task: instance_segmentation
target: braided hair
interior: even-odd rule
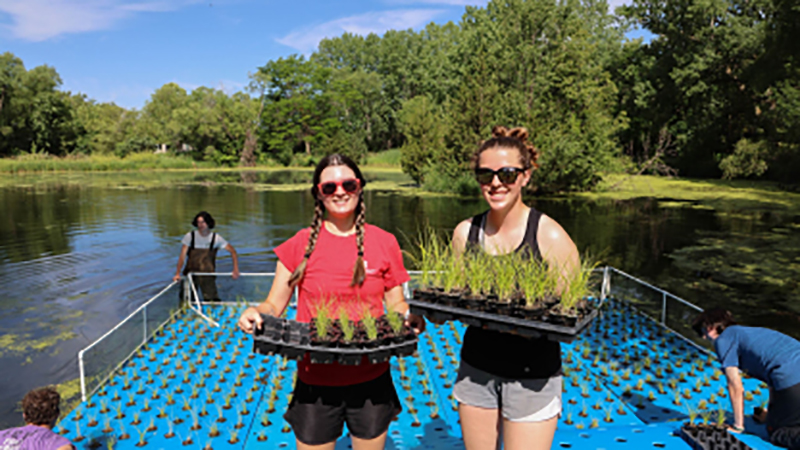
[[[310,236],[305,249],[303,260],[291,275],[289,281],[289,286],[294,287],[302,280],[307,266],[307,262],[314,250],[322,227],[325,210],[323,203],[319,195],[318,187],[322,172],[326,167],[344,165],[351,169],[359,180],[361,188],[357,205],[355,211],[356,217],[355,224],[356,230],[357,258],[353,270],[353,275],[351,286],[362,285],[365,279],[366,270],[363,259],[364,251],[365,216],[365,205],[363,197],[363,188],[367,183],[355,162],[347,156],[339,154],[332,154],[322,159],[317,165],[314,172],[311,191],[315,204]]]
[[[540,166],[535,162],[538,160],[540,153],[538,149],[527,141],[529,134],[528,130],[523,127],[518,127],[510,129],[504,126],[498,125],[493,127],[492,132],[492,138],[484,141],[472,157],[472,166],[474,171],[477,167],[481,153],[487,150],[497,148],[505,148],[518,150],[520,157],[520,162],[524,169],[537,168]]]

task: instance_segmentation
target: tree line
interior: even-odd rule
[[[309,58],[297,54],[268,62],[250,75],[248,89],[232,94],[205,86],[188,92],[172,82],[156,90],[141,110],[127,109],[60,90],[61,80],[53,67],[41,66],[26,70],[21,60],[8,52],[0,56],[0,157],[40,152],[55,155],[92,154],[126,155],[154,151],[159,145],[192,158],[229,166],[265,164],[306,165],[333,151],[361,159],[369,152],[400,149],[402,170],[430,190],[462,191],[475,188],[468,171],[472,152],[495,124],[527,127],[542,155],[533,185],[541,192],[591,189],[605,172],[676,173],[687,176],[792,180],[800,161],[800,9],[793,0],[637,0],[610,13],[605,0],[491,0],[486,7],[467,7],[460,23],[430,24],[421,30],[391,30],[380,36],[347,34],[323,41]],[[624,37],[635,26],[655,34],[649,43]]]

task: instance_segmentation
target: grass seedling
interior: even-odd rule
[[[473,296],[479,296],[489,294],[491,287],[490,279],[491,281],[490,261],[489,256],[484,252],[470,252],[468,255],[462,256],[465,260],[465,270],[468,286],[470,291]]]
[[[604,421],[608,423],[613,422],[613,417],[614,409],[613,405],[604,410],[605,412],[605,417]]]
[[[140,447],[144,446],[148,443],[145,439],[146,435],[146,430],[140,430],[139,428],[135,428],[139,436],[139,439],[136,445]]]
[[[316,327],[317,339],[323,340],[327,338],[328,330],[332,322],[330,302],[326,300],[320,299],[317,303],[315,310],[314,323]]]
[[[449,245],[448,245],[443,256],[445,261],[448,262],[438,269],[442,271],[442,287],[445,292],[454,292],[462,290],[466,285],[466,273],[464,266],[463,258],[455,257]]]
[[[386,316],[387,322],[389,323],[390,327],[395,335],[400,335],[403,329],[404,323],[403,316],[402,318],[401,314],[395,311],[387,311]]]
[[[579,270],[573,270],[571,274],[562,276],[562,281],[561,285],[562,289],[560,303],[559,307],[564,314],[574,312],[575,308],[579,301],[590,295],[591,292],[590,279],[593,269],[597,267],[598,263],[584,254]]]
[[[709,410],[708,410],[701,413],[702,421],[703,425],[708,425],[712,416],[713,412]]]
[[[724,426],[726,419],[726,415],[725,411],[721,406],[717,411],[716,425],[721,428]]]
[[[341,307],[339,310],[339,316],[338,320],[343,334],[343,338],[344,342],[348,342],[352,341],[355,332],[355,328],[353,322],[352,322],[346,309]]]
[[[689,424],[693,426],[698,414],[698,411],[689,404],[687,403],[686,407],[687,413],[689,420]]]
[[[444,245],[443,240],[432,227],[427,226],[418,239],[417,244],[418,255],[411,255],[421,273],[420,283],[421,287],[430,287],[434,285],[435,272],[437,268],[437,263]]]
[[[228,441],[229,443],[234,444],[238,442],[239,442],[238,437],[238,433],[239,433],[238,429],[235,429],[235,428],[230,430],[230,438]]]
[[[128,439],[130,437],[126,430],[125,426],[123,421],[120,420],[119,423],[119,427],[118,427],[120,432],[119,439],[122,440]]]
[[[364,306],[361,322],[363,326],[369,340],[373,340],[377,339],[378,332],[377,328],[377,324],[376,320],[368,306]]]
[[[534,308],[538,302],[548,296],[553,294],[553,278],[549,276],[546,264],[533,258],[523,261],[521,266],[519,282],[521,292],[525,299],[526,306],[529,308]]]
[[[197,430],[201,428],[201,426],[199,422],[199,416],[197,412],[193,409],[190,412],[192,420],[192,425],[190,429],[193,430]]]
[[[501,302],[508,302],[514,293],[516,286],[517,271],[516,269],[518,260],[520,259],[518,252],[513,252],[508,254],[497,256],[493,259],[492,267],[494,275],[492,286],[494,291]]]

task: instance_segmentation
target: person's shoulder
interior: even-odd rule
[[[541,243],[554,242],[552,243],[559,242],[565,239],[569,239],[568,235],[561,225],[555,220],[543,213],[540,213],[541,215],[537,232],[537,238]]]
[[[302,228],[295,233],[290,239],[308,239],[309,236],[311,236],[311,227],[304,227],[306,228]]]
[[[370,239],[375,239],[381,242],[387,242],[391,243],[393,239],[395,241],[398,241],[395,235],[375,225],[365,223],[364,229],[365,231],[365,236],[369,236]]]

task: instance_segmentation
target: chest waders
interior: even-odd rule
[[[187,254],[187,262],[182,274],[187,275],[191,272],[195,272],[206,273],[215,272],[215,263],[217,251],[214,247],[215,243],[216,234],[212,233],[211,241],[208,249],[203,249],[195,248],[195,231],[192,231],[191,238],[191,242]],[[204,275],[192,278],[198,290],[202,292],[203,301],[219,301],[215,280],[215,276]]]

